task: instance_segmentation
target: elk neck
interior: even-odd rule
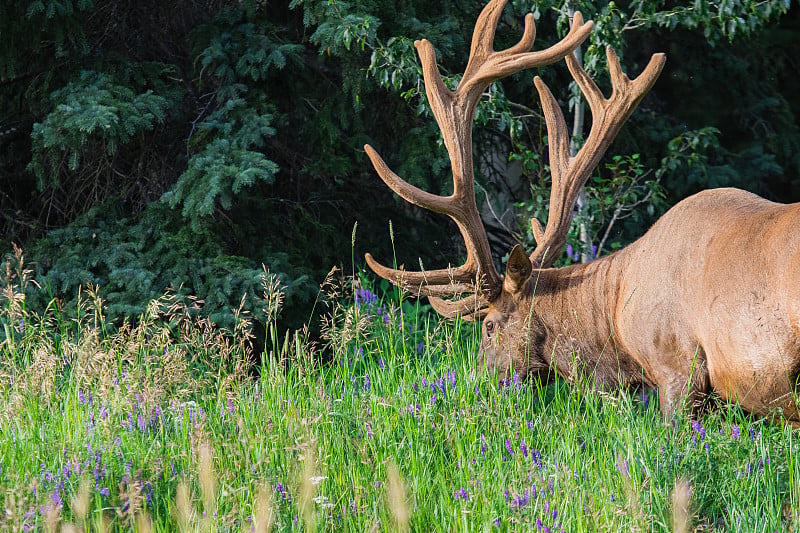
[[[544,343],[539,349],[547,364],[563,377],[572,382],[580,375],[589,376],[597,387],[608,389],[635,383],[649,383],[641,368],[630,355],[622,351],[615,326],[617,310],[625,303],[620,301],[619,291],[623,261],[619,261],[619,252],[588,263],[559,268],[542,269],[534,272],[526,288],[527,298],[544,331]]]

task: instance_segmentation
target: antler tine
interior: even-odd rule
[[[526,15],[523,35],[519,43],[504,51],[494,52],[493,44],[497,23],[507,0],[491,0],[481,13],[475,26],[470,56],[465,72],[456,90],[450,91],[443,82],[436,61],[436,55],[432,44],[424,39],[414,42],[421,60],[426,93],[449,155],[453,174],[453,194],[449,196],[434,195],[409,184],[392,171],[372,147],[365,145],[365,150],[382,180],[402,198],[423,208],[447,215],[455,221],[464,239],[467,250],[467,261],[459,267],[419,272],[413,272],[385,267],[366,254],[367,263],[378,275],[408,290],[434,297],[463,293],[465,288],[491,300],[502,290],[502,278],[494,267],[487,236],[475,201],[472,144],[472,121],[477,103],[485,89],[493,82],[520,70],[554,63],[570,53],[585,40],[592,28],[592,22],[584,23],[579,13],[567,37],[545,50],[530,52],[535,36],[535,27],[532,14]],[[444,311],[448,309],[440,298],[433,307]],[[463,311],[455,302],[450,303]]]
[[[562,112],[551,92],[538,76],[534,81],[542,103],[548,132],[552,188],[548,221],[543,230],[537,219],[531,219],[534,237],[538,245],[529,259],[540,268],[551,266],[559,256],[566,239],[571,222],[573,209],[581,188],[585,183],[615,137],[643,97],[652,87],[663,68],[666,58],[664,54],[654,54],[641,75],[631,81],[623,72],[618,57],[610,45],[606,50],[613,91],[610,98],[606,99],[596,84],[579,64],[572,53],[565,57],[568,68],[588,102],[592,115],[592,127],[584,145],[573,158],[569,153],[569,137]]]
[[[454,301],[447,300],[434,296],[429,296],[429,302],[434,309],[443,317],[452,319],[460,317],[466,321],[472,321],[482,318],[488,311],[487,300],[478,296],[475,295]]]

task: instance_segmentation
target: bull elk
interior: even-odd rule
[[[504,376],[548,375],[553,370],[570,381],[585,375],[598,387],[606,389],[630,385],[645,385],[658,388],[662,413],[669,419],[685,400],[697,407],[711,390],[756,414],[779,414],[796,423],[800,419],[795,394],[800,365],[800,204],[780,205],[744,191],[730,188],[704,191],[680,202],[661,217],[643,237],[620,251],[586,264],[552,269],[565,244],[577,195],[625,121],[659,76],[665,62],[664,54],[654,54],[640,76],[632,80],[623,73],[618,58],[609,46],[607,56],[613,91],[607,99],[572,55],[593,29],[577,12],[571,30],[561,41],[542,51],[532,51],[535,31],[532,14],[527,15],[522,40],[507,50],[493,51],[494,33],[506,0],[492,0],[482,11],[475,26],[468,65],[455,91],[450,91],[441,81],[432,44],[425,39],[414,42],[422,62],[426,93],[449,155],[454,182],[452,196],[436,196],[411,185],[393,173],[370,145],[364,147],[379,176],[399,196],[416,205],[453,218],[466,242],[467,260],[459,267],[417,272],[387,268],[366,254],[366,262],[376,274],[411,292],[428,296],[434,309],[445,317],[484,318],[478,364]],[[529,257],[518,244],[510,252],[504,277],[495,268],[474,195],[472,123],[476,103],[491,83],[521,70],[555,63],[563,58],[593,113],[591,132],[577,155],[570,156],[569,137],[562,112],[548,87],[537,76],[534,81],[542,103],[548,134],[552,187],[547,225],[531,220],[537,246]]]

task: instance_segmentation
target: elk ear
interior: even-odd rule
[[[532,271],[532,264],[528,256],[523,250],[521,246],[517,243],[510,253],[507,263],[507,267],[506,274],[503,285],[504,290],[514,295],[521,290],[531,275]]]

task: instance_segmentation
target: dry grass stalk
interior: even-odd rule
[[[92,487],[91,482],[87,477],[81,480],[78,492],[72,496],[70,502],[72,511],[78,520],[80,525],[85,529],[86,523],[88,516],[90,501],[90,492]]]
[[[673,533],[688,533],[691,529],[690,499],[691,497],[691,486],[686,479],[680,478],[676,480],[672,493],[672,521]]]
[[[277,275],[271,274],[269,270],[262,264],[263,273],[261,275],[261,284],[263,291],[263,302],[262,311],[265,316],[265,324],[271,324],[276,320],[283,305],[285,294],[281,280]]]
[[[117,516],[124,520],[128,524],[133,526],[136,522],[136,516],[143,507],[142,488],[141,482],[136,481],[119,484],[119,497],[123,507],[117,509]]]
[[[316,522],[314,512],[314,498],[319,478],[317,478],[315,462],[316,458],[316,443],[312,439],[305,448],[302,460],[303,469],[300,486],[300,492],[298,500],[306,531],[312,532],[316,531]]]
[[[208,443],[204,442],[199,446],[198,455],[198,476],[204,507],[204,517],[201,529],[209,531],[213,529],[213,521],[216,517],[217,482],[213,466],[213,451]]]
[[[269,533],[273,528],[275,521],[275,512],[274,501],[271,490],[265,485],[260,488],[255,502],[253,511],[254,533]]]
[[[366,333],[371,321],[370,315],[360,311],[356,306],[352,305],[351,292],[354,284],[352,279],[344,277],[338,267],[334,267],[328,274],[320,288],[320,292],[325,297],[321,300],[328,307],[328,312],[322,314],[321,319],[322,324],[321,335],[330,349],[335,353],[346,353],[347,347],[357,341],[363,343],[366,338]]]
[[[149,514],[145,511],[142,512],[137,514],[135,522],[135,531],[138,533],[150,533],[152,530],[152,522]]]
[[[25,268],[25,262],[23,252],[16,244],[12,243],[14,256],[6,260],[4,278],[2,282],[3,287],[0,291],[0,314],[5,315],[11,324],[18,324],[20,320],[24,320],[26,316],[24,308],[25,292],[29,284],[33,283],[36,287],[40,287],[33,278],[33,271]]]
[[[59,505],[51,505],[46,508],[45,514],[45,521],[46,531],[53,533],[57,533],[59,530],[59,524],[61,520],[61,511],[62,507]]]
[[[184,480],[179,483],[177,488],[175,504],[175,518],[178,523],[179,531],[183,533],[188,533],[193,530],[192,525],[194,516],[194,512],[191,501],[191,491],[187,482]]]
[[[391,461],[387,468],[387,493],[389,506],[392,514],[395,520],[395,531],[401,532],[405,532],[409,531],[409,512],[405,484],[395,462]]]

